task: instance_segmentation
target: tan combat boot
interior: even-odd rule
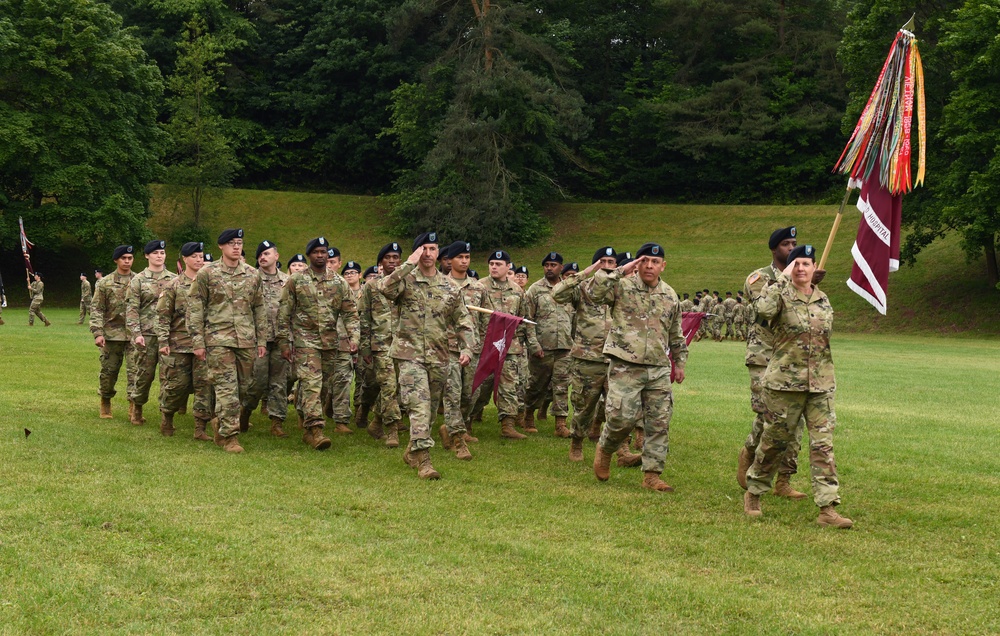
[[[455,453],[456,458],[462,460],[472,460],[472,455],[464,439],[463,433],[457,433],[451,437],[451,448]]]
[[[99,417],[102,419],[110,419],[113,417],[112,412],[111,398],[101,398],[100,404]]]
[[[383,430],[381,416],[377,413],[367,425],[366,430],[372,438],[378,440],[383,439],[386,435],[384,428]]]
[[[440,479],[440,473],[434,469],[433,465],[431,464],[429,450],[423,449],[414,453],[416,458],[419,478],[429,480],[433,480]]]
[[[570,461],[577,462],[582,462],[584,458],[583,455],[583,438],[572,438],[569,456]]]
[[[558,416],[555,419],[555,436],[561,438],[567,438],[571,437],[571,431],[567,428],[566,423],[567,418]]]
[[[412,447],[412,443],[408,443],[402,458],[405,464],[412,468],[418,468],[418,462],[416,456],[416,451]]]
[[[817,523],[823,527],[833,527],[841,529],[850,529],[854,525],[852,520],[842,516],[837,513],[833,505],[829,505],[821,508],[821,512],[817,519]]]
[[[754,460],[754,455],[744,445],[740,451],[738,457],[737,475],[736,475],[738,484],[745,490],[747,489],[747,472],[752,465]]]
[[[357,411],[355,417],[355,426],[360,429],[363,428],[367,428],[368,424],[368,419],[370,408],[368,405],[362,405]]]
[[[334,432],[344,434],[353,434],[354,431],[345,423],[335,423],[335,427]]]
[[[289,436],[283,429],[283,420],[273,417],[271,419],[271,426],[270,431],[273,436],[280,438],[285,438]]]
[[[145,424],[145,419],[143,416],[143,405],[133,404],[132,416],[131,423],[136,426],[139,426]]]
[[[640,426],[635,427],[635,438],[632,444],[632,449],[638,452],[642,452],[644,445],[644,429]]]
[[[219,433],[218,426],[218,418],[214,418],[209,422],[213,431],[213,442],[221,448],[224,444],[225,440]]]
[[[268,401],[267,397],[262,397],[260,405],[260,409],[259,409],[262,414],[267,414],[268,410]]]
[[[202,419],[195,419],[195,429],[193,439],[200,441],[211,441],[213,439],[206,434],[206,427],[209,421]]]
[[[523,429],[526,415],[526,413],[523,409],[518,411],[517,415],[515,419],[515,427],[519,429]]]
[[[395,448],[399,447],[399,430],[397,424],[390,424],[386,430],[385,445],[388,448]]]
[[[447,450],[452,450],[452,436],[448,433],[446,425],[442,424],[439,428],[439,433],[441,437],[441,442],[443,447]]]
[[[538,431],[537,427],[535,426],[534,409],[528,409],[525,411],[524,424],[524,431],[527,433],[537,433]]]
[[[595,443],[599,440],[601,433],[601,423],[595,418],[594,422],[593,422],[588,430],[587,435],[590,440]]]
[[[463,438],[466,443],[478,443],[480,440],[472,435],[472,421],[466,423],[466,430],[464,434],[463,433]]]
[[[514,439],[518,440],[527,438],[527,436],[517,431],[514,427],[514,417],[508,416],[503,418],[501,425],[501,429],[500,433],[502,438]]]
[[[173,414],[164,413],[163,411],[161,420],[160,429],[161,435],[168,437],[173,436],[175,431],[173,423]]]
[[[595,456],[593,464],[594,474],[599,481],[607,481],[610,476],[610,465],[612,454],[605,451],[602,446],[598,444],[595,451]]]
[[[45,319],[44,320],[44,326],[46,327],[51,326],[51,322],[49,320]]]
[[[549,402],[543,402],[542,406],[538,410],[536,418],[537,420],[542,421],[547,420],[547,413]]]
[[[617,457],[617,465],[620,467],[636,467],[641,465],[642,461],[642,454],[634,454],[629,451],[627,442],[622,444],[622,445],[616,453]]]
[[[224,439],[222,447],[225,452],[237,454],[245,451],[238,441],[238,435],[235,434]]]
[[[644,479],[642,483],[642,487],[648,489],[659,492],[673,492],[674,488],[661,480],[659,473],[652,471],[646,471],[644,474]]]
[[[127,417],[129,422],[132,422],[134,413],[134,404],[130,398],[128,401],[129,404]]]
[[[754,517],[759,517],[762,515],[760,501],[760,497],[751,493],[752,492],[746,491],[744,497],[744,511],[747,516]]]
[[[776,496],[784,497],[796,500],[800,500],[805,498],[809,495],[798,491],[791,487],[790,482],[790,475],[786,474],[779,474],[774,487],[773,492]]]
[[[332,443],[331,440],[324,435],[322,426],[314,426],[310,428],[311,432],[310,441],[312,447],[316,450],[321,451],[329,449]]]
[[[248,431],[250,427],[250,420],[252,413],[250,410],[244,407],[241,407],[239,419],[239,429],[242,434]]]

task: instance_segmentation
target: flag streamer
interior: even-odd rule
[[[869,181],[873,173],[877,175],[881,185],[894,195],[906,193],[923,184],[926,164],[926,113],[924,101],[924,77],[916,36],[907,27],[912,27],[912,20],[897,33],[874,88],[850,138],[833,171],[849,176],[852,183]],[[912,119],[915,111],[918,119],[917,169],[915,182],[911,171],[912,147]]]
[[[25,262],[26,274],[26,278],[30,287],[31,277],[34,273],[34,271],[31,263],[30,250],[34,245],[27,239],[24,228],[23,218],[19,217],[19,222],[20,240],[23,257]]]

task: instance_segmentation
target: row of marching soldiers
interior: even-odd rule
[[[171,437],[176,413],[183,412],[192,393],[196,440],[212,440],[227,452],[243,452],[237,435],[249,429],[251,413],[263,402],[275,436],[283,437],[288,400],[293,400],[308,445],[320,451],[332,446],[324,431],[328,416],[342,433],[351,432],[351,383],[355,384],[353,422],[390,448],[398,447],[404,415],[409,417],[409,440],[403,458],[423,478],[439,478],[431,463],[432,430],[440,406],[445,422],[437,429],[444,447],[461,459],[472,459],[473,426],[494,394],[502,437],[517,440],[537,432],[534,411],[550,402],[556,436],[570,439],[570,460],[583,461],[583,438],[600,439],[610,376],[606,343],[612,330],[611,303],[597,297],[612,297],[624,269],[632,280],[639,260],[606,246],[600,249],[583,272],[552,251],[541,262],[546,276],[524,290],[527,267],[514,267],[506,250],[492,251],[487,260],[489,275],[480,280],[470,276],[472,245],[460,241],[439,249],[437,232],[421,233],[406,261],[399,243],[389,243],[378,252],[377,266],[364,273],[353,260],[339,268],[339,254],[323,236],[314,239],[281,271],[277,246],[265,240],[256,247],[257,269],[245,263],[242,229],[228,229],[217,238],[222,257],[206,265],[203,244],[186,242],[180,250],[184,268],[176,277],[164,267],[166,243],[153,240],[142,250],[150,265],[138,274],[132,273],[133,247],[121,245],[113,254],[117,271],[98,282],[91,305],[91,329],[101,353],[100,416],[108,419],[121,363],[127,361],[129,421],[140,426],[157,365],[160,371],[161,433]],[[670,411],[670,367],[682,375],[686,349],[677,312],[660,312],[661,347],[636,353],[628,340],[640,336],[619,330],[621,358],[651,358],[668,369],[656,399],[660,432],[644,442],[642,425],[636,428],[635,448],[647,452],[632,455],[628,437],[642,413],[622,414],[623,401],[617,401],[618,429],[611,431],[620,466],[644,466],[644,486],[661,491],[670,489],[661,479]],[[517,328],[503,365],[473,393],[472,384],[491,311],[526,318]],[[662,272],[662,247],[648,243],[645,256],[658,258]],[[595,467],[611,462],[598,448]],[[575,411],[568,422],[570,385]],[[603,274],[604,289],[596,290],[597,273]]]
[[[718,291],[710,292],[706,289],[696,292],[693,298],[684,292],[681,307],[683,312],[701,312],[709,315],[700,324],[694,340],[698,341],[707,338],[717,341],[729,340],[746,341],[749,329],[755,318],[752,305],[744,296],[744,290],[738,290],[735,297],[731,291],[725,292],[725,297],[721,297]]]

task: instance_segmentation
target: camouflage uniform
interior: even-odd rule
[[[733,332],[737,340],[745,340],[746,322],[746,314],[744,305],[741,303],[737,303],[733,311]]]
[[[735,337],[734,330],[734,324],[735,312],[737,308],[737,303],[735,299],[731,297],[727,297],[721,304],[723,309],[723,313],[726,329],[726,337],[731,339]]]
[[[206,349],[209,378],[215,392],[218,433],[223,439],[238,434],[241,405],[249,389],[258,347],[266,347],[268,316],[264,305],[261,279],[259,271],[242,262],[231,268],[221,260],[199,270],[189,294],[187,322],[195,350]]]
[[[359,321],[354,296],[346,282],[340,275],[326,269],[317,273],[311,266],[308,270],[292,275],[283,289],[277,320],[277,343],[280,350],[294,348],[294,363],[299,381],[300,402],[296,405],[302,411],[304,428],[324,427],[324,390],[340,390],[335,377],[340,339],[337,328],[338,323],[343,317],[344,331],[350,338],[349,343],[358,344],[360,338]]]
[[[430,277],[424,276],[414,264],[406,262],[387,277],[378,280],[377,288],[386,298],[399,307],[399,326],[389,352],[399,368],[399,393],[410,418],[411,449],[418,452],[434,446],[430,431],[434,416],[441,401],[449,363],[448,338],[449,329],[455,329],[461,352],[470,357],[476,344],[475,328],[459,290],[437,271]]]
[[[721,340],[722,327],[725,321],[725,311],[721,301],[713,295],[712,298],[712,312],[716,315],[709,319],[709,327],[713,339],[717,341]]]
[[[688,299],[682,300],[680,304],[681,309],[682,313],[685,312],[694,312],[694,305],[692,300],[689,297]]]
[[[748,300],[747,309],[750,317],[746,339],[746,351],[745,362],[750,376],[751,408],[756,415],[752,423],[751,430],[745,441],[745,447],[752,457],[759,446],[764,427],[765,415],[762,379],[771,358],[773,335],[768,321],[757,318],[757,308],[767,288],[777,280],[781,272],[770,264],[755,271],[748,276],[744,288],[744,295]],[[801,444],[802,427],[798,427],[796,437],[789,443],[779,469],[780,474],[791,475],[797,473],[797,459]]]
[[[149,398],[149,392],[154,378],[159,357],[159,347],[155,329],[157,319],[156,304],[163,291],[177,276],[165,269],[159,272],[153,272],[147,268],[132,279],[126,294],[126,327],[133,344],[138,336],[142,334],[146,346],[133,348],[133,365],[136,373],[134,389],[129,395],[133,403],[140,406],[145,404]]]
[[[335,358],[334,372],[324,389],[324,407],[336,424],[348,425],[351,419],[351,385],[354,378],[354,358],[355,354],[351,352],[352,341],[356,349],[359,344],[359,335],[351,333],[344,322],[344,316],[341,315],[336,327],[338,335],[338,352]],[[357,304],[359,292],[352,291],[344,278],[338,274],[333,274],[340,278],[355,303],[355,314],[357,314]]]
[[[35,316],[48,326],[49,322],[40,309],[44,299],[43,294],[44,284],[40,281],[35,281],[29,284],[29,295],[31,300],[29,309],[28,320],[29,327],[34,324]]]
[[[193,353],[193,342],[187,327],[187,308],[189,293],[194,281],[183,274],[174,278],[162,293],[156,305],[157,319],[155,325],[156,336],[159,343],[167,343],[171,353],[160,357],[160,411],[171,416],[186,404],[188,394],[194,393],[192,414],[196,419],[205,422],[212,418],[213,410],[212,386],[209,382],[207,362],[196,358]]]
[[[366,380],[365,400],[371,400],[384,426],[395,426],[402,420],[398,398],[398,383],[395,364],[389,353],[399,321],[399,307],[391,302],[377,290],[377,282],[385,277],[381,276],[363,285],[359,307],[361,334],[360,356],[371,360],[370,383]]]
[[[460,348],[457,335],[454,329],[449,330],[449,368],[444,398],[445,424],[450,435],[466,431],[471,419],[472,402],[474,397],[471,388],[481,349],[481,345],[488,323],[488,315],[477,312],[469,315],[475,326],[475,344],[472,348],[471,363],[463,368],[459,363]],[[486,288],[482,283],[468,276],[463,279],[456,279],[450,276],[446,278],[461,294],[465,305],[483,307],[486,302]]]
[[[591,292],[593,300],[610,305],[612,325],[602,352],[610,358],[606,404],[607,419],[599,442],[603,452],[610,455],[618,449],[638,422],[642,421],[645,437],[642,458],[643,472],[662,473],[668,448],[669,424],[672,416],[671,363],[679,370],[683,370],[689,353],[682,333],[679,300],[673,289],[661,280],[651,289],[636,276],[624,276],[619,268],[611,272],[597,271]]]
[[[80,316],[79,317],[78,324],[83,324],[85,318],[90,309],[90,304],[92,297],[92,287],[90,281],[84,278],[81,282]]]
[[[503,365],[497,391],[497,407],[499,420],[505,417],[516,417],[524,401],[519,401],[519,378],[526,376],[521,367],[526,367],[524,343],[526,339],[525,329],[527,325],[523,323],[517,328],[516,335],[511,344]],[[486,287],[485,308],[517,316],[525,317],[525,308],[523,298],[525,292],[515,282],[503,280],[499,282],[489,277],[480,282]],[[495,380],[492,374],[483,381],[473,411],[481,412],[492,396]]]
[[[530,380],[525,398],[525,405],[528,410],[540,408],[548,395],[552,396],[552,416],[565,417],[569,414],[568,404],[571,364],[570,350],[573,346],[571,315],[563,304],[553,300],[552,290],[555,286],[543,278],[530,286],[525,295],[526,318],[539,324],[526,326],[528,344]],[[537,353],[543,353],[544,357],[538,358]]]
[[[714,306],[714,302],[711,295],[707,295],[702,297],[700,302],[699,311],[708,314],[713,312]],[[706,337],[711,333],[711,329],[710,325],[712,318],[707,316],[700,325],[698,333],[699,339]]]
[[[126,395],[131,395],[134,389],[135,375],[131,353],[134,346],[126,330],[125,319],[126,304],[125,297],[134,274],[120,275],[117,271],[97,281],[91,307],[90,329],[95,339],[103,336],[106,342],[101,351],[100,361],[101,367],[99,385],[99,394],[101,398],[110,399],[117,393],[115,387],[123,360],[126,365],[127,387]]]
[[[270,418],[283,421],[287,417],[288,376],[289,364],[282,356],[276,344],[277,319],[282,292],[289,275],[278,269],[273,276],[260,269],[263,299],[267,315],[266,333],[267,345],[267,354],[262,358],[255,358],[253,365],[253,374],[247,394],[242,405],[245,410],[253,412],[262,398],[267,397],[267,411]]]
[[[601,398],[607,394],[608,382],[608,360],[603,354],[604,345],[611,327],[610,312],[607,305],[595,302],[592,297],[592,290],[595,280],[591,278],[585,279],[577,274],[564,280],[552,289],[552,299],[560,303],[571,303],[575,311],[574,343],[570,353],[572,360],[571,374],[573,390],[572,403],[574,412],[571,425],[572,437],[582,440],[595,418],[603,419]]]
[[[816,287],[810,297],[797,290],[788,276],[781,274],[776,282],[766,288],[755,308],[762,319],[770,321],[773,329],[773,348],[769,364],[763,378],[765,414],[764,430],[752,465],[747,474],[748,491],[756,496],[768,492],[786,450],[796,438],[800,438],[803,418],[809,431],[811,476],[815,504],[821,508],[840,503],[838,492],[839,485],[833,450],[833,432],[836,422],[834,407],[835,379],[830,343],[833,320],[833,309],[826,294]]]

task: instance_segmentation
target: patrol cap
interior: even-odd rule
[[[199,242],[188,242],[184,243],[181,249],[181,255],[185,257],[190,256],[198,252],[204,252],[203,243]]]
[[[315,249],[320,248],[328,249],[329,245],[325,237],[317,237],[308,242],[305,253],[307,255]]]
[[[213,262],[214,258],[211,253],[204,253],[204,262],[209,263]]]
[[[610,257],[617,259],[617,255],[612,246],[606,246],[599,249],[595,252],[592,260],[592,264],[598,262],[601,258]]]
[[[364,270],[363,274],[363,278],[368,278],[368,276],[377,274],[377,270],[376,266],[373,265]]]
[[[815,251],[812,245],[799,245],[791,251],[786,261],[790,263],[799,258],[809,258],[815,262]]]
[[[297,253],[289,259],[289,265],[293,263],[307,263],[304,255],[300,253]]]
[[[456,241],[448,246],[446,249],[448,258],[453,258],[462,254],[471,254],[471,243],[464,241]]]
[[[577,262],[572,262],[565,265],[562,270],[562,274],[564,275],[571,272],[579,272],[579,267]]]
[[[264,240],[257,246],[255,258],[258,259],[263,252],[269,249],[276,247],[275,244],[267,240]]]
[[[529,271],[527,267],[522,265],[515,268],[514,273],[517,274],[523,274],[527,277],[529,275]]]
[[[360,274],[362,272],[362,268],[360,264],[352,260],[347,262],[343,267],[341,271],[342,275],[346,273],[349,269],[357,272]]]
[[[796,237],[796,227],[794,226],[784,228],[780,228],[774,231],[771,235],[768,243],[769,249],[773,250],[776,249],[781,242],[787,239]]]
[[[563,263],[563,256],[556,252],[549,252],[542,260],[542,267],[548,262],[553,262],[561,264]]]
[[[147,243],[144,247],[144,254],[147,255],[157,250],[165,249],[165,241],[161,240],[152,240]]]
[[[124,255],[134,253],[132,245],[119,245],[113,252],[113,260],[117,260]]]
[[[478,272],[475,270],[471,269],[467,271],[467,276],[478,280],[479,278]]]
[[[421,247],[428,244],[437,244],[439,239],[438,233],[434,231],[429,232],[425,232],[417,236],[413,243],[413,250],[415,251]]]
[[[489,261],[504,261],[510,264],[511,260],[509,253],[503,250],[496,250],[491,252],[489,256]]]
[[[219,235],[217,243],[219,245],[224,245],[237,238],[242,239],[244,235],[242,229],[231,229],[226,229]]]
[[[398,243],[392,242],[382,247],[378,254],[377,261],[380,263],[383,258],[390,253],[395,253],[401,256],[402,250]]]
[[[618,267],[620,267],[630,262],[634,259],[631,252],[626,251],[622,253],[618,254],[616,263]]]
[[[331,258],[340,257],[341,254],[339,249],[335,247],[331,246],[332,247],[329,247],[327,251],[328,253],[328,257]]]
[[[647,256],[662,258],[664,257],[664,251],[661,245],[654,243],[644,243],[639,249],[636,254],[636,258]]]

